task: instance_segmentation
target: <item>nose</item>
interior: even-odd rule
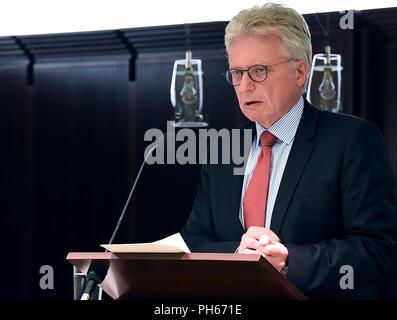
[[[255,82],[250,78],[247,71],[245,72],[244,72],[242,77],[241,80],[240,84],[238,87],[240,91],[250,91],[254,90],[255,86]]]

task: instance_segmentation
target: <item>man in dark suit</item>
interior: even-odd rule
[[[255,136],[246,165],[244,176],[235,175],[233,164],[212,164],[203,166],[201,179],[191,214],[181,233],[191,250],[201,252],[260,253],[310,298],[378,298],[381,284],[395,254],[397,215],[393,196],[394,184],[385,143],[378,129],[367,121],[347,115],[339,115],[316,109],[302,98],[312,55],[309,29],[303,17],[292,9],[273,4],[244,10],[231,20],[226,29],[225,40],[230,68],[227,72],[227,80],[234,86],[241,110],[251,122],[247,127],[252,129]],[[353,277],[347,288],[341,284],[341,278],[348,270]]]

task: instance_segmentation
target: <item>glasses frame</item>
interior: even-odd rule
[[[297,61],[297,59],[289,59],[284,61],[270,65],[266,65],[256,64],[251,66],[247,69],[243,69],[233,68],[228,70],[224,73],[226,80],[230,85],[235,86],[239,86],[243,77],[243,76],[246,71],[248,75],[251,80],[257,83],[258,83],[262,82],[266,80],[271,69],[274,66],[293,61]],[[255,80],[251,74],[250,70],[255,67],[262,67],[266,70],[266,74],[263,80]],[[234,71],[238,71],[242,73],[240,81],[238,84],[233,84],[232,79],[232,75],[230,74]]]

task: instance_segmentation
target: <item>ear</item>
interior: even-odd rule
[[[309,68],[308,63],[305,61],[301,60],[297,62],[296,75],[297,85],[303,87],[308,76]]]

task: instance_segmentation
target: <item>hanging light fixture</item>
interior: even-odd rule
[[[175,123],[175,127],[207,127],[208,123],[204,121],[204,118],[202,113],[203,107],[203,78],[202,63],[201,59],[192,59],[192,53],[190,50],[190,33],[189,26],[185,24],[186,42],[186,48],[185,59],[175,60],[173,69],[170,92],[172,106],[174,107]]]
[[[315,54],[312,63],[309,76],[306,98],[311,104],[321,109],[337,113],[342,111],[341,102],[341,94],[342,72],[343,69],[340,54],[331,53],[331,47],[329,43],[329,14],[327,17],[327,31],[321,24],[317,14],[315,15],[324,35],[325,45],[324,49],[325,53]]]

